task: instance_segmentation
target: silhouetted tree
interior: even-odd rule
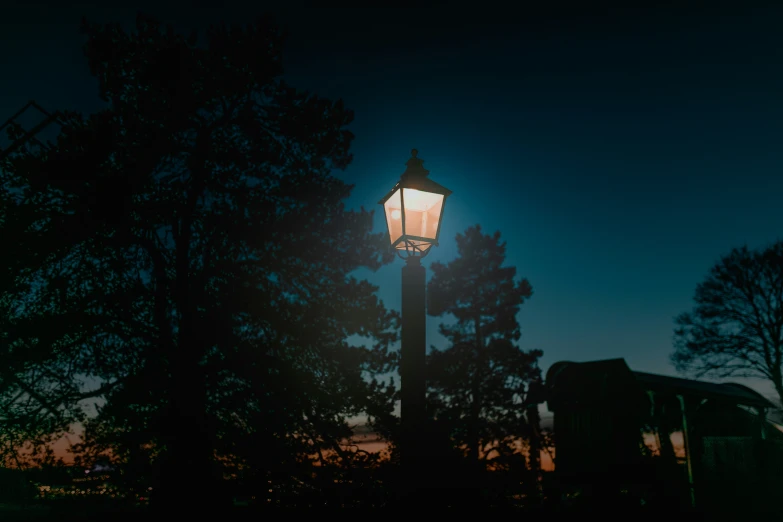
[[[433,275],[428,285],[428,313],[433,316],[452,315],[456,321],[451,324],[441,324],[440,331],[452,344],[444,350],[433,348],[428,357],[428,376],[429,400],[437,421],[449,424],[451,435],[458,446],[467,449],[469,459],[484,469],[487,462],[500,464],[519,452],[529,432],[525,413],[528,384],[541,378],[537,362],[541,354],[539,350],[523,351],[516,344],[520,337],[520,326],[516,316],[523,302],[532,295],[532,288],[526,279],[515,279],[516,268],[504,266],[506,246],[500,239],[500,232],[485,236],[477,225],[456,236],[459,257],[447,264],[432,263]]]
[[[32,191],[16,168],[24,164],[25,155],[31,148],[23,148],[0,162],[0,234],[7,248],[6,254],[0,257],[0,465],[20,467],[54,459],[46,446],[69,429],[71,424],[82,419],[82,411],[74,404],[94,394],[80,385],[76,369],[67,353],[69,348],[83,339],[80,335],[89,329],[86,325],[78,332],[72,327],[74,316],[60,305],[64,300],[67,289],[58,262],[58,249],[62,246],[56,220],[50,214],[51,207],[45,199]],[[21,129],[11,125],[8,134],[12,141],[21,137]]]
[[[131,34],[114,25],[84,25],[86,57],[108,107],[91,116],[67,115],[65,129],[52,151],[18,156],[11,167],[26,178],[29,197],[48,201],[64,244],[55,261],[68,281],[59,308],[81,310],[71,325],[82,341],[64,351],[80,374],[111,385],[98,416],[88,421],[84,458],[108,454],[122,464],[154,459],[146,473],[158,473],[160,500],[210,503],[217,473],[243,476],[262,500],[270,486],[290,489],[311,479],[318,463],[336,455],[343,464],[353,459],[343,444],[351,434],[345,419],[366,412],[371,418],[391,415],[393,388],[373,378],[391,370],[395,360],[386,347],[397,337],[397,319],[375,296],[376,287],[349,276],[358,266],[376,269],[392,259],[382,234],[372,234],[372,213],[346,210],[343,202],[352,188],[331,173],[349,165],[352,134],[344,128],[353,117],[342,105],[293,88],[280,79],[282,36],[266,17],[247,27],[212,27],[201,44],[196,33],[186,38],[141,14]],[[346,339],[354,334],[368,339],[372,347],[350,345]],[[86,334],[82,324],[100,325]]]
[[[783,242],[777,242],[768,247],[753,251],[745,247],[734,249],[714,266],[705,280],[697,286],[694,297],[695,305],[692,310],[677,317],[674,339],[675,349],[671,358],[677,369],[698,376],[709,375],[719,377],[755,377],[769,380],[783,401],[783,380],[781,372],[783,361]]]

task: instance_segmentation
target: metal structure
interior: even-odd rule
[[[56,123],[62,127],[65,125],[57,112],[51,113],[45,110],[32,99],[23,107],[1,125],[0,126],[0,136],[10,128],[15,127],[23,132],[21,136],[13,141],[5,148],[0,148],[0,162],[4,159],[27,143],[32,142],[43,148],[50,148],[36,137],[41,131],[53,123]],[[18,120],[30,109],[36,110],[44,116],[44,119],[35,125],[30,130],[25,131]]]

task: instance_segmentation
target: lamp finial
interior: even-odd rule
[[[411,158],[406,162],[407,170],[403,173],[403,177],[426,177],[429,173],[429,171],[423,167],[424,160],[417,157],[418,155],[418,149],[412,149],[411,154]]]

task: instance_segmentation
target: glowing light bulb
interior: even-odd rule
[[[394,209],[396,210],[392,210],[391,215],[392,219],[397,220],[399,220],[401,216],[400,210]]]

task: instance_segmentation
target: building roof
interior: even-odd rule
[[[769,421],[778,425],[783,429],[783,411],[780,407],[776,406],[776,408],[769,411],[767,416]]]
[[[739,404],[769,408],[774,406],[768,399],[748,387],[735,383],[715,383],[634,371],[633,373],[637,380],[648,390],[655,391],[679,393],[698,396],[708,399],[724,399]]]
[[[774,408],[773,404],[762,395],[747,387],[736,383],[714,383],[641,372],[631,371],[623,358],[578,363],[567,361],[561,361],[552,365],[546,375],[546,387],[557,396],[585,394],[588,390],[594,391],[597,383],[608,376],[614,376],[627,382],[635,381],[641,390],[685,395],[698,398],[724,400],[740,405],[768,408]]]

